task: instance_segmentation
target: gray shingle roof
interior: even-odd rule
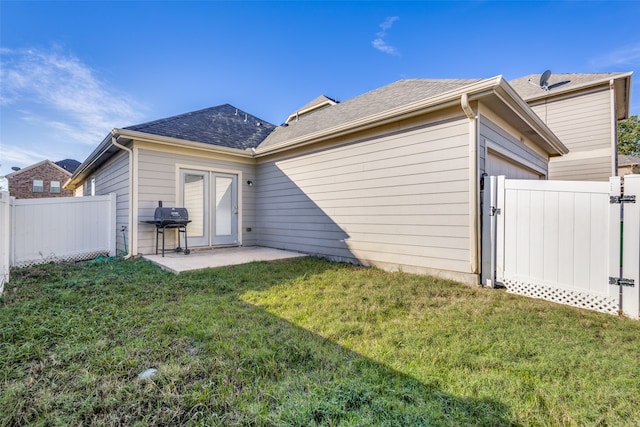
[[[239,149],[255,148],[271,133],[275,126],[270,123],[238,109],[228,104],[191,112],[154,121],[127,127],[124,129],[142,132],[150,134]]]
[[[66,159],[59,161],[55,162],[55,164],[73,174],[78,167],[81,163],[79,161],[72,159]]]
[[[326,107],[300,117],[298,121],[293,121],[287,126],[279,126],[260,144],[260,148],[271,146],[325,129],[344,124],[411,103],[430,98],[480,81],[483,79],[407,79],[398,81],[338,104]]]
[[[631,155],[618,155],[618,164],[619,166],[630,165],[636,165],[640,164],[640,157],[635,156]]]
[[[613,73],[600,73],[582,74],[578,73],[566,74],[554,74],[552,73],[548,81],[548,92],[539,87],[539,83],[541,74],[533,74],[512,80],[508,82],[517,93],[526,101],[534,99],[572,91],[582,87],[591,85],[600,82],[606,82],[612,79],[629,73]]]

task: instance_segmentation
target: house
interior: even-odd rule
[[[74,191],[62,187],[71,176],[73,171],[67,170],[55,163],[48,160],[43,161],[16,171],[6,176],[8,183],[10,195],[19,199],[34,198],[65,197],[73,197]]]
[[[551,130],[560,138],[570,151],[567,155],[550,159],[549,168],[549,179],[608,181],[609,177],[617,175],[617,121],[627,119],[629,115],[631,72],[580,74],[552,74],[548,72],[544,75],[530,75],[508,82],[531,107]]]
[[[548,160],[569,153],[567,147],[504,79],[500,76],[487,79],[404,79],[341,103],[322,96],[291,113],[285,124],[276,126],[231,106],[224,105],[112,131],[74,173],[67,186],[79,195],[117,193],[117,230],[126,227],[131,254],[149,254],[155,252],[155,227],[144,222],[152,217],[159,200],[166,206],[186,206],[193,221],[188,227],[189,247],[211,247],[228,245],[263,246],[299,251],[354,263],[437,275],[469,283],[478,283],[480,270],[480,239],[479,220],[481,178],[484,174],[541,179],[549,177]]]
[[[618,171],[617,175],[623,177],[629,174],[640,174],[640,157],[631,155],[618,155]]]

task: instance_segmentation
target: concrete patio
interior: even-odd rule
[[[227,247],[221,248],[191,249],[190,255],[186,255],[182,252],[178,253],[171,251],[166,251],[163,258],[161,254],[155,255],[145,255],[142,257],[156,264],[162,268],[177,274],[184,271],[188,271],[242,264],[257,261],[270,261],[303,257],[308,255],[300,253],[263,247]]]

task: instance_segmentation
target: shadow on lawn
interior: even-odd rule
[[[245,425],[264,426],[363,425],[409,426],[432,425],[515,425],[509,407],[493,399],[460,397],[445,391],[441,378],[425,383],[364,356],[243,300],[249,292],[267,296],[278,288],[274,303],[297,307],[296,302],[287,301],[287,293],[297,292],[290,285],[311,286],[313,278],[342,274],[349,279],[353,267],[312,259],[284,262],[256,263],[175,275],[167,273],[145,261],[128,261],[102,266],[39,268],[17,272],[0,317],[4,333],[0,361],[6,361],[5,378],[6,394],[0,394],[0,425],[51,424],[82,425]],[[135,380],[138,373],[150,367],[159,369],[151,381]]]
[[[290,263],[256,263],[240,267],[204,271],[181,276],[181,280],[203,284],[181,300],[180,311],[190,314],[176,328],[176,333],[187,334],[200,355],[216,362],[204,369],[209,373],[200,389],[192,394],[190,405],[198,408],[197,415],[192,411],[187,415],[192,420],[206,420],[213,416],[216,421],[273,425],[389,425],[408,426],[431,425],[515,425],[508,407],[496,400],[455,396],[443,391],[439,382],[424,383],[348,349],[242,300],[241,296],[249,291],[261,291],[335,269],[335,264],[310,260]]]

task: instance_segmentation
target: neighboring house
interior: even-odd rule
[[[10,195],[19,199],[38,198],[61,197],[73,197],[74,191],[62,187],[71,176],[73,174],[69,171],[48,160],[44,160],[36,164],[24,168],[7,175]]]
[[[618,155],[618,176],[622,177],[629,174],[640,174],[640,157],[629,155]]]
[[[159,200],[166,206],[187,206],[193,223],[188,226],[189,246],[257,245],[305,252],[333,259],[408,271],[433,274],[470,283],[478,283],[480,270],[480,202],[481,178],[484,174],[523,178],[546,179],[549,159],[569,153],[562,142],[501,76],[488,79],[402,80],[341,103],[321,96],[290,115],[285,124],[277,127],[228,105],[224,105],[112,131],[76,171],[67,186],[81,196],[93,190],[95,194],[117,193],[117,230],[126,225],[131,254],[149,254],[155,251],[156,228],[143,222],[152,218]]]
[[[567,155],[549,160],[549,179],[568,180],[585,180],[606,181],[617,174],[617,121],[626,119],[629,115],[631,72],[620,72],[616,73],[572,74],[551,74],[545,85],[540,85],[541,75],[530,75],[508,82],[570,150]]]

